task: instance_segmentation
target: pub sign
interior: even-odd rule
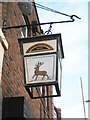
[[[62,58],[64,58],[63,46],[62,45],[61,34],[53,34],[51,35],[33,36],[34,37],[24,38],[20,38],[19,41],[21,49],[21,51],[23,58],[24,73],[24,77],[25,81],[24,80],[25,86],[25,87],[30,88],[28,87],[44,86],[55,85],[56,89],[56,90],[60,96],[60,88],[61,80],[60,80],[62,72]]]

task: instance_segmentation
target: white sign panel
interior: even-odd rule
[[[51,82],[56,81],[56,72],[55,74],[56,70],[56,56],[55,54],[51,54],[49,55],[42,55],[38,56],[24,57],[25,65],[26,79],[26,84],[40,83]]]

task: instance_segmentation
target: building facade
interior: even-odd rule
[[[26,24],[28,25],[34,23],[36,20],[38,24],[39,22],[39,20],[35,4],[34,5],[34,1],[32,1],[32,11],[30,15],[27,15],[23,14],[17,2],[1,2],[0,5],[0,14],[0,38],[0,118],[9,118],[16,117],[16,118],[20,115],[21,118],[41,118],[39,119],[46,118],[53,118],[53,113],[54,109],[53,100],[52,98],[32,99],[30,97],[27,91],[24,86],[23,66],[22,61],[22,56],[20,51],[20,47],[18,42],[18,38],[21,38],[33,36],[39,36],[41,33],[41,27],[39,26],[36,28],[32,28],[31,26],[25,27],[16,28],[4,29],[3,28],[10,26],[16,26],[21,25],[21,26]],[[17,113],[12,113],[15,112],[14,109],[20,111],[20,114],[16,112]],[[49,91],[51,95],[52,93],[52,88],[49,88]],[[13,106],[13,111],[12,112],[12,108]],[[17,108],[16,106],[18,106],[18,110]],[[37,90],[36,93],[34,94],[37,94]],[[39,30],[38,31],[38,32],[35,31]]]

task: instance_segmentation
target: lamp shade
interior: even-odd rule
[[[32,6],[31,2],[18,2],[19,7],[23,14],[26,15],[30,15],[32,11]]]

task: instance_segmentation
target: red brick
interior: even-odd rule
[[[2,78],[2,85],[3,97],[7,97],[24,96],[27,103],[25,107],[26,118],[27,117],[31,117],[29,113],[32,108],[33,114],[37,117],[35,118],[40,118],[40,104],[42,104],[42,101],[37,99],[35,100],[31,99],[26,90],[24,86],[24,82],[23,71],[22,57],[20,51],[20,47],[18,43],[18,38],[20,38],[21,34],[21,29],[11,29],[4,31],[4,33],[9,45],[9,48],[5,53],[3,65]],[[8,26],[21,25],[25,23],[23,23],[22,14],[17,4],[18,3],[12,2],[8,3],[6,3],[4,7],[4,2],[3,5],[3,10],[6,9],[7,9],[6,21],[7,25]],[[31,16],[29,16],[29,20],[30,22],[36,20],[38,21],[37,15],[35,10],[33,7],[33,12]],[[47,112],[47,109],[43,108],[43,112],[42,114],[44,115],[44,110],[52,119],[52,114],[54,113]],[[52,99],[49,100],[50,104],[50,111],[53,110],[52,103]],[[5,17],[4,14],[6,13],[3,13],[3,21]],[[51,88],[48,89],[51,91]],[[35,94],[37,94],[36,91]],[[51,94],[50,92],[49,94]],[[43,105],[41,106],[43,107]],[[40,29],[39,30],[40,32]],[[46,116],[47,118],[47,115]]]

